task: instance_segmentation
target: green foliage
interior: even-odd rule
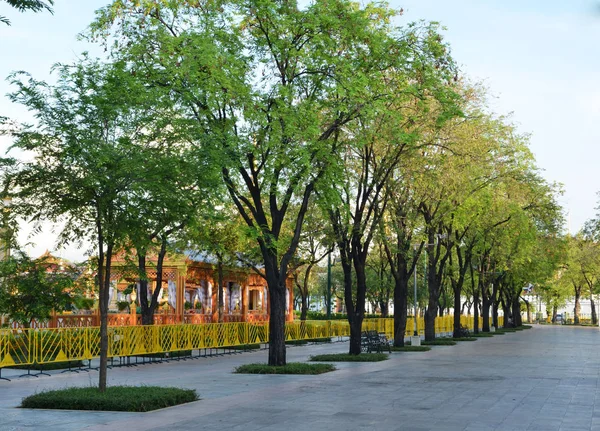
[[[422,341],[421,344],[427,346],[447,346],[456,345],[457,343],[456,341],[449,339],[434,339],[436,340],[428,341]]]
[[[130,305],[128,301],[117,301],[116,305],[117,305],[118,310],[122,312],[126,310],[128,310],[129,306]]]
[[[469,336],[471,337],[458,337],[450,338],[450,340],[455,341],[459,341],[457,342],[464,341],[475,341],[478,339],[475,337]]]
[[[328,372],[334,371],[336,370],[335,366],[328,364],[318,364],[296,363],[289,363],[283,366],[272,366],[265,364],[256,363],[252,364],[248,364],[237,367],[234,371],[235,373],[246,374],[292,374],[313,375],[322,374]]]
[[[54,0],[46,0],[46,2],[39,0],[3,0],[10,6],[14,7],[20,12],[30,11],[35,12],[46,10],[53,14],[51,6],[54,4]],[[0,23],[3,23],[10,26],[10,22],[8,18],[0,15]]]
[[[331,343],[331,338],[327,338],[325,337],[323,338],[314,338],[299,340],[292,340],[286,341],[287,346],[288,345],[305,345],[309,343]]]
[[[324,354],[312,356],[310,357],[310,361],[337,362],[376,362],[385,360],[389,359],[389,355],[384,353],[365,353],[357,355],[342,353],[337,354]]]
[[[473,333],[472,335],[471,333],[471,337],[476,338],[490,338],[494,336],[494,334],[502,335],[504,334],[497,331],[493,333],[487,333],[481,332],[477,334]]]
[[[413,346],[407,345],[409,346],[400,347],[392,346],[391,348],[393,352],[417,352],[430,351],[432,347],[426,346]]]
[[[45,391],[24,398],[21,404],[21,408],[80,410],[145,412],[199,400],[195,390],[170,387],[144,386],[135,387],[131,386],[109,386],[104,393],[93,387],[84,387]]]
[[[31,259],[24,252],[17,251],[0,263],[0,314],[6,314],[13,320],[28,328],[33,319],[43,321],[49,319],[51,314],[52,310],[62,311],[70,308],[72,300],[69,292],[73,287],[76,274],[67,268],[61,270],[57,268],[53,269],[47,258]]]

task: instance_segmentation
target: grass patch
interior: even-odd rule
[[[237,367],[234,371],[234,373],[254,374],[292,374],[313,375],[322,374],[328,372],[334,371],[337,369],[331,364],[318,364],[296,363],[289,363],[284,366],[270,366],[266,364],[255,363],[253,364],[248,364]]]
[[[500,334],[509,333],[513,333],[517,332],[517,329],[513,328],[499,328],[497,329],[496,329],[495,333]]]
[[[435,339],[437,340],[427,341],[421,341],[421,344],[425,346],[432,346],[430,345],[437,346],[446,346],[455,345],[458,343],[457,342],[450,339]]]
[[[144,386],[135,387],[131,386],[112,386],[107,388],[106,392],[102,393],[95,387],[80,387],[46,391],[23,398],[21,408],[56,409],[104,411],[116,411],[145,412],[199,400],[195,390],[170,387]]]
[[[82,361],[78,360],[74,361],[55,362],[42,364],[35,363],[28,365],[16,365],[8,367],[11,369],[34,370],[45,371],[55,370],[59,370],[71,368],[75,368],[84,367],[85,365]]]
[[[340,353],[338,354],[325,354],[313,356],[310,357],[310,361],[340,362],[374,362],[386,360],[389,358],[389,354],[379,353],[365,353],[358,355],[353,355],[345,353]]]
[[[331,338],[323,337],[321,338],[314,338],[298,340],[290,340],[285,342],[286,345],[305,345],[309,343],[331,343]]]
[[[416,346],[406,345],[403,347],[398,347],[392,346],[391,348],[393,352],[417,352],[430,351],[432,347],[426,346]]]
[[[530,325],[522,325],[517,328],[518,329],[523,330],[532,329],[532,326]]]
[[[471,334],[471,337],[478,338],[490,338],[494,336],[494,334],[503,335],[503,333],[497,333],[499,332],[491,333],[486,333],[480,332],[482,333],[475,334]]]
[[[466,341],[476,341],[477,339],[477,338],[473,336],[468,336],[470,337],[458,337],[450,338],[450,340],[457,341],[457,342]]]

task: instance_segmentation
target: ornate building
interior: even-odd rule
[[[209,256],[198,253],[170,254],[164,261],[162,273],[162,286],[156,286],[155,260],[149,259],[148,274],[149,295],[157,288],[161,289],[159,296],[159,308],[155,314],[155,323],[205,323],[218,322],[218,283],[217,264]],[[246,322],[267,321],[269,314],[269,296],[265,279],[248,268],[236,267],[224,267],[223,272],[223,322]],[[115,309],[118,301],[135,301],[139,293],[136,284],[136,276],[130,260],[123,254],[119,254],[112,261],[112,289],[109,294],[110,300],[109,309]],[[286,283],[288,294],[286,304],[286,320],[293,321],[293,280],[290,276]]]

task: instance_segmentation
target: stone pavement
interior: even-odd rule
[[[318,376],[248,375],[231,374],[232,369],[241,363],[266,362],[266,351],[108,370],[110,384],[177,386],[196,389],[202,399],[198,402],[147,413],[88,412],[16,409],[23,396],[48,388],[60,388],[73,385],[96,385],[98,373],[60,374],[54,370],[51,377],[17,378],[10,382],[0,381],[0,430],[176,430],[368,430],[375,429],[398,430],[600,430],[600,333],[597,327],[535,326],[530,330],[507,334],[451,346],[434,346],[431,352],[393,353],[388,361],[376,363],[339,363],[338,371]],[[347,351],[348,343],[288,348],[288,361],[304,361],[312,354]]]

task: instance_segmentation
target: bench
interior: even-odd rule
[[[363,331],[361,335],[361,351],[369,353],[374,352],[381,353],[384,349],[391,353],[391,347],[390,342],[385,334],[379,334],[375,331]]]

